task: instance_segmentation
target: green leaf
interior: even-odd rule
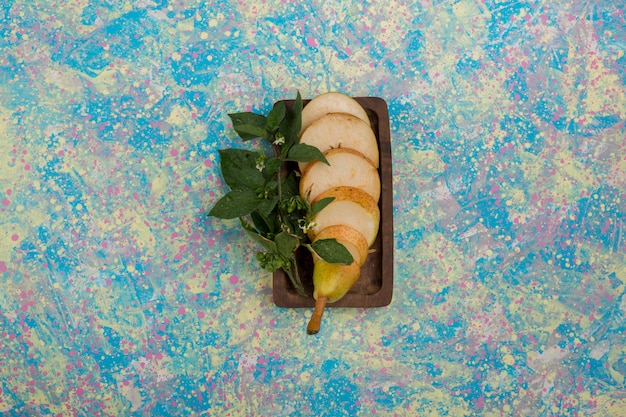
[[[333,238],[331,239],[322,239],[314,241],[311,245],[316,254],[326,262],[331,263],[336,263],[350,265],[354,260],[350,252],[343,245]]]
[[[267,125],[270,131],[275,131],[273,130],[278,129],[286,114],[286,107],[284,102],[279,102],[274,106],[270,112],[267,117]]]
[[[272,180],[270,181],[268,181],[265,185],[265,189],[270,192],[276,192],[276,191],[278,187],[278,181]]]
[[[279,127],[279,132],[282,133],[285,138],[285,143],[284,147],[289,148],[292,144],[297,143],[298,135],[302,125],[302,120],[301,116],[302,110],[302,101],[299,91],[292,107],[286,115]]]
[[[236,128],[235,129],[239,135],[244,141],[248,141],[257,138],[268,138],[268,133],[266,129],[252,125],[247,124],[245,125],[241,125]]]
[[[244,228],[244,229],[248,236],[265,248],[268,252],[277,253],[277,247],[275,242],[262,236],[256,231],[254,229]]]
[[[268,138],[268,122],[265,116],[249,112],[236,113],[228,114],[231,120],[234,129],[244,141],[247,141],[259,137],[264,138]]]
[[[287,259],[291,258],[292,255],[298,244],[299,240],[298,238],[284,231],[275,236],[275,240],[278,252],[281,256]]]
[[[269,158],[266,162],[265,169],[263,173],[267,179],[272,177],[277,173],[278,173],[281,167],[282,162],[280,158],[272,157],[273,158]]]
[[[279,199],[276,195],[271,198],[261,200],[257,207],[260,213],[261,214],[267,218],[275,208],[277,203]]]
[[[249,189],[234,189],[229,192],[220,199],[211,210],[208,215],[223,219],[230,219],[244,216],[249,214],[256,209],[260,201],[255,192]]]
[[[317,215],[320,211],[331,203],[336,198],[332,197],[327,197],[318,201],[314,204],[312,205],[311,210],[311,216],[313,217]]]
[[[272,231],[269,225],[264,217],[260,214],[258,210],[254,210],[250,215],[255,227],[261,235],[266,235]]]
[[[321,161],[328,165],[329,163],[319,149],[313,146],[305,144],[294,144],[289,150],[286,159],[290,161],[302,162]]]
[[[246,150],[238,149],[226,149],[219,151],[221,168],[222,174],[227,185],[232,189],[236,189],[247,188],[255,190],[264,186],[265,181],[262,173],[256,168],[258,153]]]
[[[297,176],[293,172],[285,178],[282,182],[282,198],[285,200],[295,196],[299,195],[299,180]]]

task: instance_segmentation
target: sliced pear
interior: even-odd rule
[[[346,247],[346,248],[351,254],[356,262],[360,265],[364,264],[368,255],[369,247],[366,239],[362,233],[351,227],[343,224],[338,225],[332,225],[321,230],[316,236],[316,240],[327,239],[333,238]]]
[[[326,197],[334,197],[333,201],[319,212],[313,219],[315,226],[309,232],[309,238],[314,241],[317,235],[324,229],[330,226],[339,225],[346,225],[360,232],[365,238],[368,244],[368,248],[372,246],[377,236],[380,220],[380,211],[376,201],[367,193],[359,188],[346,186],[341,186],[332,188],[320,194],[312,204]]]
[[[338,148],[348,148],[356,150],[360,152],[373,163],[377,169],[379,165],[379,153],[376,136],[370,125],[352,114],[344,113],[329,113],[312,122],[302,134],[300,138],[300,142],[317,148],[323,153],[331,149]],[[299,165],[300,172],[304,172],[309,162],[300,162]]]
[[[329,165],[320,161],[311,162],[301,177],[299,188],[300,195],[312,201],[321,193],[331,188],[342,186],[349,186],[361,189],[370,195],[377,202],[380,197],[381,186],[379,173],[372,163],[359,152],[353,149],[339,148],[330,150],[324,153]]]
[[[312,122],[329,113],[334,113],[341,112],[351,114],[359,118],[370,125],[370,121],[366,111],[356,100],[342,93],[336,92],[329,92],[318,95],[314,98],[303,107],[302,114],[302,125],[300,133],[302,133]]]

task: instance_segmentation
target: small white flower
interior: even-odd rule
[[[265,164],[267,158],[266,155],[261,152],[259,152],[256,158],[256,169],[262,172],[266,165]]]
[[[304,219],[300,219],[298,223],[299,223],[299,228],[305,233],[317,227],[317,223],[313,221],[308,221]]]
[[[285,142],[285,138],[281,133],[277,133],[274,141],[273,142],[274,145],[283,145]]]

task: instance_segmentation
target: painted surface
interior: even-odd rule
[[[2,0],[0,10],[0,414],[12,416],[175,415],[242,416],[626,416],[626,218],[626,19],[623,1],[498,1],[494,0],[342,2],[142,0]],[[217,150],[236,145],[226,113],[247,109],[265,114],[276,100],[293,98],[298,89],[304,97],[334,89],[356,96],[381,96],[389,103],[392,131],[396,257],[395,298],[388,308],[369,310],[329,310],[321,334],[309,338],[304,330],[311,311],[280,309],[272,304],[270,275],[259,270],[253,258],[257,248],[242,234],[237,223],[205,218],[206,211],[226,189],[219,174]]]

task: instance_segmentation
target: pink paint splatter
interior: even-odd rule
[[[232,275],[229,279],[230,283],[234,285],[238,283],[239,281],[238,276],[234,275]]]
[[[35,301],[31,300],[29,301],[28,301],[23,304],[22,303],[21,310],[22,312],[26,312],[30,309],[29,308],[35,305]]]
[[[11,236],[11,240],[13,241],[17,241],[19,238],[20,237],[16,234],[14,234]]]
[[[316,40],[312,36],[308,36],[306,40],[307,47],[308,46],[313,47],[317,47],[318,45]]]
[[[7,267],[5,263],[6,262],[0,261],[0,273],[3,273],[7,271]]]
[[[9,199],[6,198],[2,200],[2,205],[7,206],[11,203]]]
[[[184,307],[180,307],[178,310],[178,312],[181,316],[182,315],[186,314],[186,309]]]
[[[475,405],[476,409],[481,410],[484,406],[484,400],[485,400],[484,396],[479,396],[475,401]]]

